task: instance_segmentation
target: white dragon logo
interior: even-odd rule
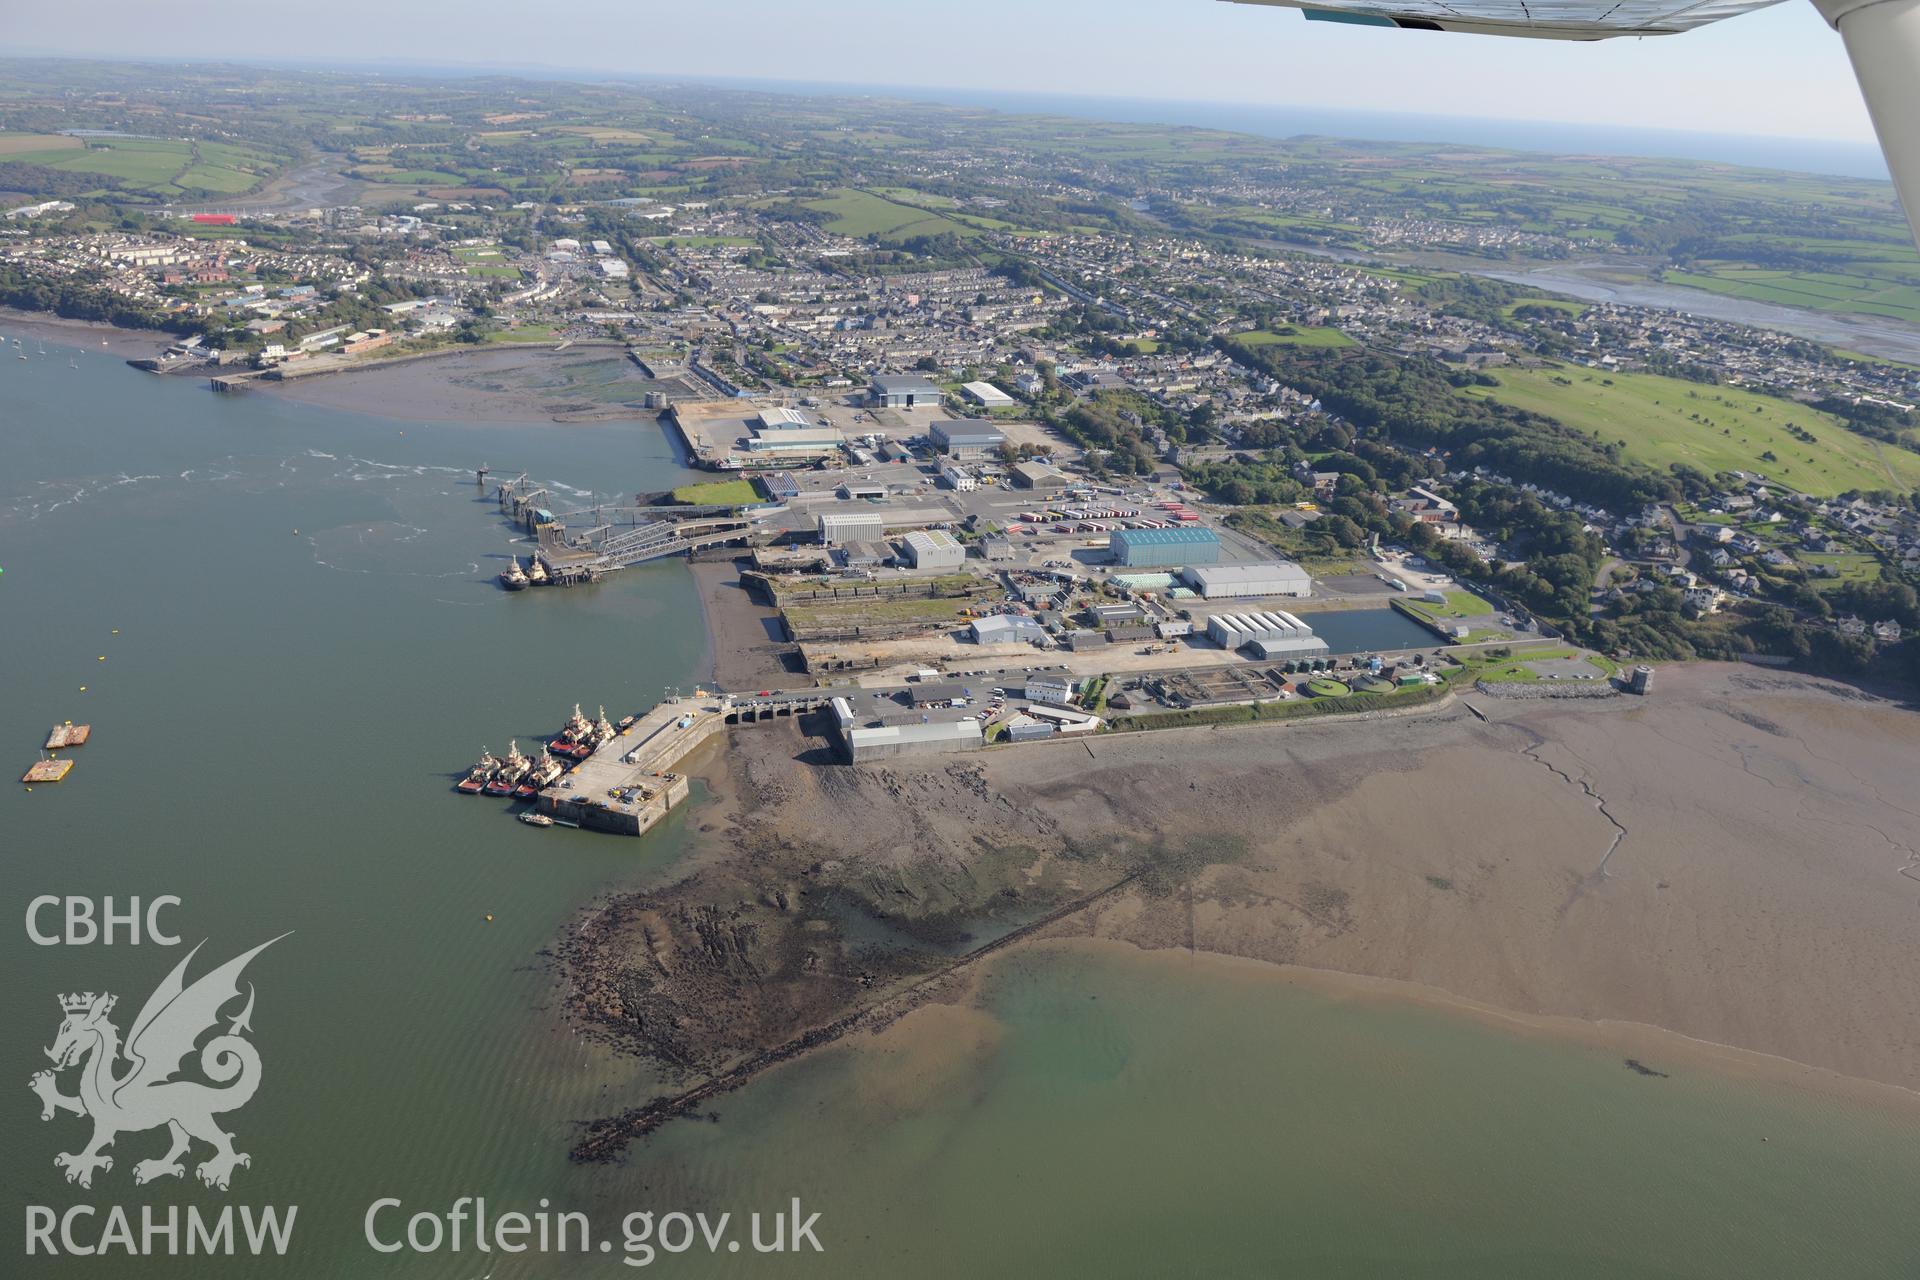
[[[90,1188],[95,1170],[111,1171],[113,1160],[103,1153],[121,1133],[168,1127],[172,1146],[161,1158],[138,1161],[133,1171],[136,1184],[185,1175],[181,1159],[197,1139],[214,1147],[214,1155],[195,1169],[204,1185],[227,1190],[235,1167],[251,1164],[213,1117],[243,1107],[258,1089],[261,1067],[258,1051],[241,1033],[249,1031],[255,996],[250,983],[244,1009],[198,1050],[199,1070],[219,1087],[175,1077],[204,1034],[218,1025],[222,1008],[240,995],[238,979],[247,964],[278,937],[242,954],[187,986],[183,977],[204,942],[189,952],[145,1002],[122,1048],[117,1028],[108,1020],[118,997],[90,992],[60,997],[64,1017],[53,1045],[45,1051],[55,1066],[35,1074],[28,1083],[42,1101],[42,1121],[62,1111],[93,1118],[95,1132],[83,1150],[54,1157],[69,1182]],[[83,1062],[77,1097],[59,1093],[56,1073]],[[123,1074],[114,1074],[121,1057],[131,1064]]]

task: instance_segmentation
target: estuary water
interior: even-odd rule
[[[577,702],[619,714],[700,677],[707,652],[691,578],[678,562],[630,572],[592,589],[504,594],[491,581],[513,537],[473,482],[472,467],[529,473],[559,494],[665,488],[683,475],[651,423],[486,425],[361,417],[138,374],[103,354],[32,341],[0,358],[0,728],[21,770],[51,723],[86,720],[95,731],[65,783],[0,793],[0,1014],[10,1031],[0,1052],[0,1172],[7,1276],[539,1278],[631,1274],[620,1218],[642,1208],[746,1215],[804,1202],[826,1254],[657,1254],[656,1269],[691,1275],[1911,1276],[1920,1265],[1920,1131],[1910,1110],[1711,1069],[1677,1042],[1650,1077],[1624,1069],[1619,1051],[1397,1000],[1298,983],[1280,969],[1112,949],[1018,949],[982,972],[977,1006],[924,1008],[891,1029],[784,1067],[713,1106],[716,1122],[672,1125],[616,1168],[574,1168],[565,1156],[577,1123],[650,1096],[650,1073],[568,1033],[541,953],[579,907],[609,889],[673,873],[699,809],[640,841],[523,827],[496,801],[454,796],[449,784],[482,746],[531,745]],[[183,899],[162,922],[203,949],[193,973],[288,931],[248,968],[264,1074],[258,1097],[222,1121],[252,1158],[225,1194],[186,1180],[135,1187],[131,1167],[164,1148],[160,1132],[125,1133],[89,1192],[65,1184],[52,1159],[85,1141],[77,1117],[43,1121],[25,1083],[54,1039],[62,991],[115,991],[121,1030],[187,947],[34,945],[23,927],[28,901],[40,894]],[[299,1206],[285,1258],[23,1258],[26,1206]],[[486,1196],[492,1212],[581,1209],[611,1249],[585,1255],[374,1252],[362,1232],[371,1203],[442,1212],[459,1196]]]

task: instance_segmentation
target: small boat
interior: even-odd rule
[[[554,819],[544,814],[530,811],[520,814],[520,821],[532,826],[544,828],[554,826]]]
[[[637,722],[638,716],[630,714],[621,719],[617,724],[617,729],[622,732],[630,728]]]

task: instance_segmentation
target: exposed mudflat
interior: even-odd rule
[[[100,322],[64,318],[49,312],[23,312],[0,307],[0,334],[9,339],[20,338],[30,344],[30,356],[37,350],[38,344],[46,342],[75,345],[113,359],[129,359],[155,356],[176,339],[176,335],[158,330],[128,329]]]
[[[790,685],[796,679],[781,655],[793,647],[786,640],[778,609],[757,600],[740,583],[740,566],[729,559],[695,560],[691,566],[705,617],[712,655],[711,674],[719,688],[729,691],[751,691],[771,684]]]
[[[1479,703],[1488,723],[1459,708],[1377,723],[1320,722],[1173,731],[846,767],[788,723],[735,730],[710,806],[692,816],[703,845],[679,884],[619,898],[582,920],[564,948],[574,1012],[593,1026],[696,1082],[784,1044],[803,1052],[809,1031],[878,1005],[877,1026],[924,998],[958,998],[925,981],[999,936],[1078,903],[1035,933],[1184,949],[1411,983],[1513,1014],[1641,1023],[1882,1083],[1920,1089],[1920,1003],[1911,999],[1920,901],[1920,809],[1908,782],[1920,749],[1920,716],[1842,685],[1736,665],[1662,669],[1652,696],[1593,703]]]
[[[367,362],[364,366],[280,382],[260,382],[256,389],[304,403],[346,411],[420,420],[523,423],[544,420],[567,422],[630,420],[651,423],[659,414],[640,405],[649,383],[618,346],[575,345],[559,351],[547,344],[504,344],[469,348],[452,348],[415,359]]]

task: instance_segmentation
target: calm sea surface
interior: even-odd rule
[[[379,420],[138,375],[102,353],[30,341],[0,357],[0,739],[23,770],[52,722],[91,721],[96,736],[60,786],[0,789],[0,1018],[10,1030],[0,1051],[0,1275],[512,1278],[627,1273],[620,1256],[376,1255],[362,1243],[361,1216],[381,1196],[424,1210],[482,1194],[494,1209],[582,1208],[614,1242],[631,1209],[769,1212],[800,1195],[830,1252],[819,1258],[660,1256],[657,1270],[696,1275],[1911,1276],[1920,1268],[1920,1132],[1906,1116],[1667,1063],[1667,1080],[1633,1075],[1614,1053],[1515,1035],[1420,1007],[1336,998],[1245,967],[1117,952],[1018,952],[983,976],[981,1010],[918,1014],[881,1041],[840,1047],[779,1071],[716,1106],[719,1123],[676,1125],[617,1169],[574,1169],[564,1155],[577,1122],[650,1095],[648,1072],[581,1043],[557,1022],[541,953],[578,906],[608,889],[668,873],[686,846],[682,820],[640,842],[523,827],[496,801],[453,796],[451,778],[485,746],[531,745],[577,702],[619,714],[698,677],[707,662],[697,603],[684,565],[657,565],[582,591],[503,594],[490,582],[512,538],[473,483],[471,467],[530,472],[557,492],[658,489],[681,478],[669,447],[651,424],[497,426]],[[253,1160],[224,1195],[190,1182],[135,1188],[131,1165],[161,1150],[159,1133],[124,1134],[90,1193],[65,1185],[52,1159],[84,1140],[76,1117],[42,1123],[26,1082],[59,1024],[58,992],[114,990],[122,1029],[183,948],[33,946],[21,926],[27,900],[41,893],[184,898],[170,921],[209,965],[292,929],[249,968],[264,1078],[256,1100],[224,1120]],[[23,1259],[25,1205],[299,1205],[293,1251],[284,1261]]]

